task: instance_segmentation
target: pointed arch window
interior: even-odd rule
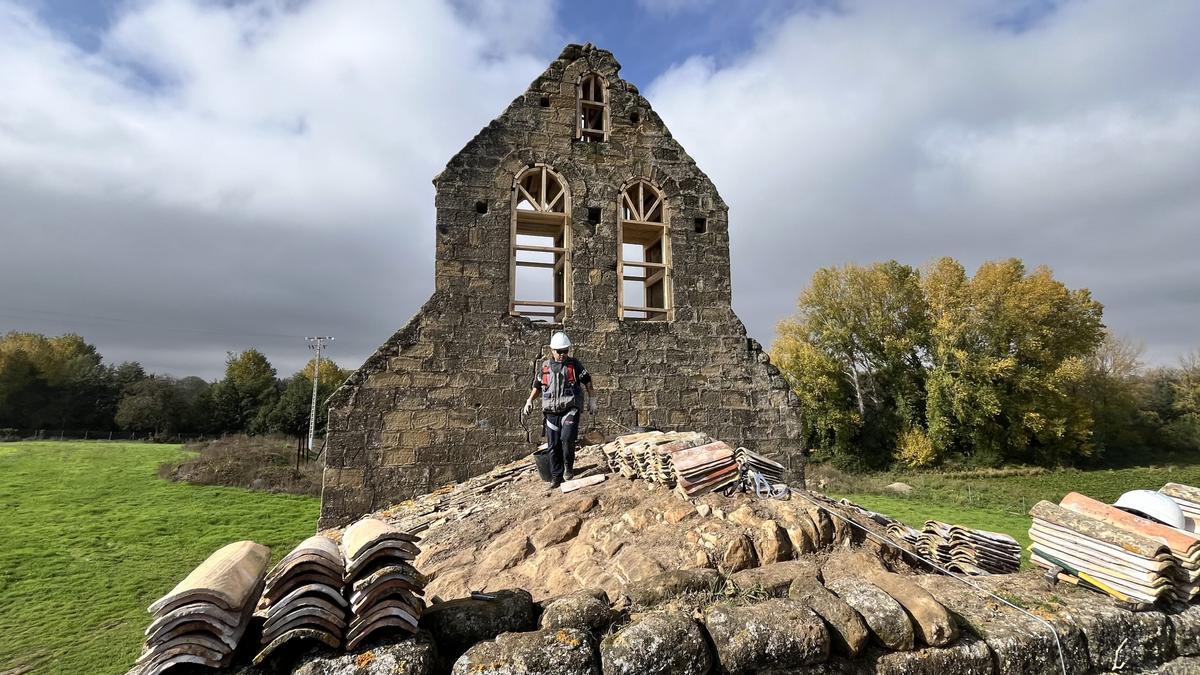
[[[514,179],[512,191],[512,225],[510,279],[510,314],[529,318],[534,321],[561,322],[571,307],[571,231],[569,217],[571,207],[569,190],[564,179],[545,164],[537,164],[527,168]]]
[[[599,74],[589,73],[580,79],[577,89],[577,121],[576,138],[584,142],[600,142],[607,141],[609,124],[608,93],[607,82]]]
[[[626,185],[621,192],[618,205],[618,298],[619,318],[625,320],[670,320],[673,316],[671,301],[671,258],[668,215],[668,206],[662,192],[648,180],[638,179]]]

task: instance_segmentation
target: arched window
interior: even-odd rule
[[[577,123],[576,138],[584,142],[598,142],[607,141],[609,122],[608,99],[608,89],[606,81],[598,74],[591,73],[583,76],[580,80],[577,89]]]
[[[571,302],[570,266],[571,230],[569,221],[570,195],[565,181],[549,167],[539,163],[527,168],[514,179],[512,193],[513,204],[510,279],[510,313],[537,321],[561,322],[570,308]]]
[[[671,266],[668,208],[661,191],[646,179],[637,179],[626,185],[620,193],[618,207],[618,303],[620,319],[643,320],[668,320],[672,318],[671,294]]]

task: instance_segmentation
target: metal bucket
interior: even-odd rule
[[[548,444],[543,443],[532,455],[540,478],[545,482],[551,482],[553,478],[551,464],[551,453]]]

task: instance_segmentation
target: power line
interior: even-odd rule
[[[106,323],[110,325],[124,325],[154,328],[165,331],[203,334],[230,337],[255,337],[260,338],[299,339],[306,336],[287,334],[246,332],[244,333],[195,327],[170,326],[164,324],[114,317],[92,316],[40,310],[0,307],[0,317],[14,319],[45,321],[70,325],[97,325],[93,322]]]

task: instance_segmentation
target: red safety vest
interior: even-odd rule
[[[544,361],[542,371],[542,382],[544,388],[550,386],[552,374],[549,361]],[[576,380],[574,364],[570,362],[566,362],[566,372],[567,382],[572,386],[576,385]]]
[[[543,412],[556,414],[564,412],[580,404],[575,363],[569,361],[564,363],[557,376],[551,370],[550,360],[543,361],[541,382],[542,386],[542,406]]]

